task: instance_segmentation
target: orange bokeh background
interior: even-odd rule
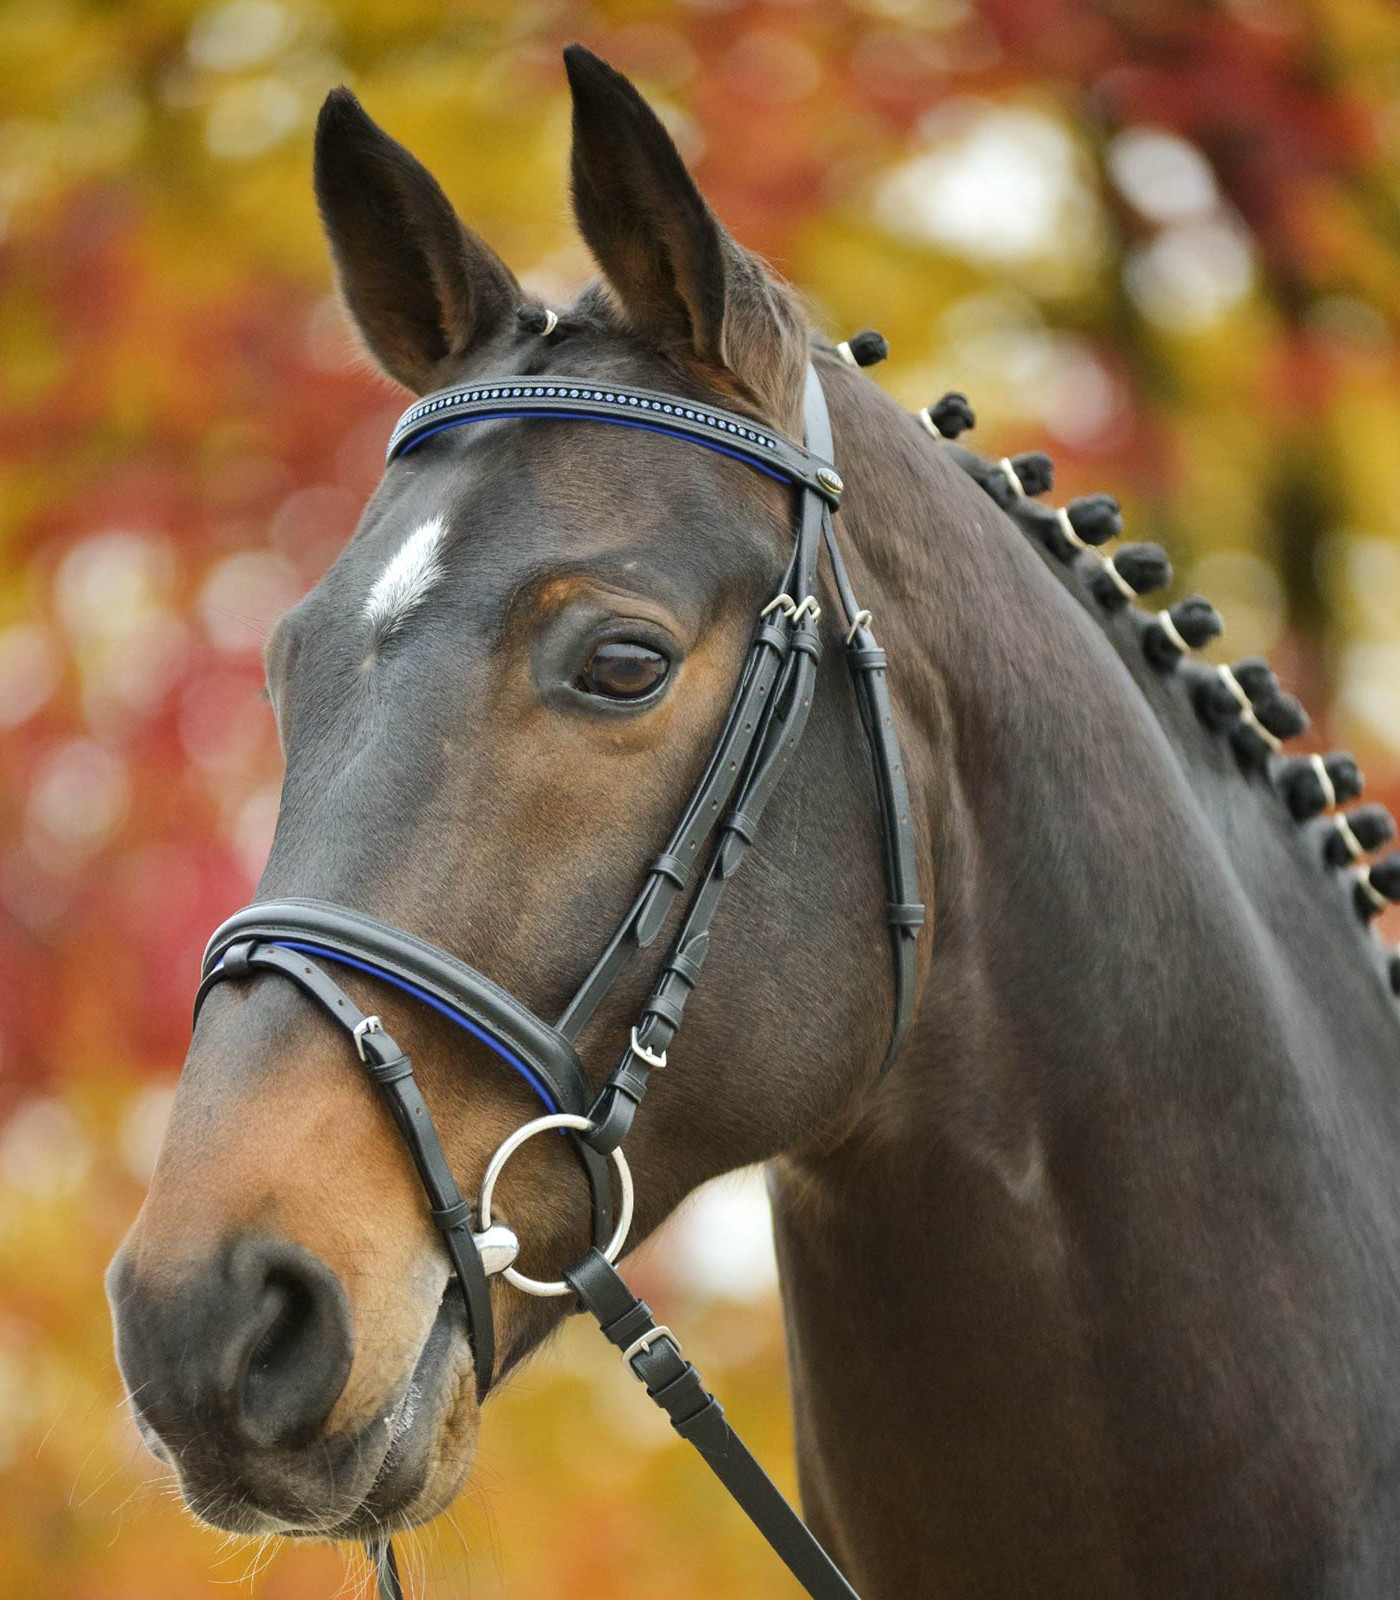
[[[280,609],[314,582],[353,528],[403,398],[360,364],[333,300],[309,185],[309,130],[322,95],[342,80],[435,170],[461,211],[545,298],[559,298],[589,270],[566,216],[567,105],[558,48],[577,36],[634,76],[663,112],[720,214],[802,288],[828,332],[880,327],[894,354],[872,377],[914,406],[953,386],[971,393],[984,454],[1044,446],[1057,460],[1057,499],[1105,487],[1119,493],[1133,534],[1162,540],[1176,560],[1175,594],[1201,588],[1226,614],[1221,660],[1263,650],[1315,716],[1306,750],[1346,742],[1369,772],[1368,796],[1400,804],[1400,210],[1400,13],[1382,0],[1239,0],[1202,7],[1078,0],[611,0],[519,6],[295,0],[129,0],[121,6],[27,0],[0,16],[0,1232],[0,1585],[38,1600],[164,1600],[248,1585],[267,1597],[322,1596],[364,1580],[359,1561],[323,1549],[228,1546],[181,1515],[121,1409],[100,1273],[138,1206],[187,1038],[189,1003],[206,932],[249,893],[275,817],[279,756],[261,689],[260,644]],[[791,1595],[795,1588],[586,1327],[578,1326],[492,1401],[477,1479],[453,1517],[415,1540],[409,1559],[425,1595]],[[762,1458],[792,1487],[781,1332],[754,1185],[735,1181],[641,1255],[632,1276],[672,1320]],[[719,1270],[743,1234],[743,1270]]]

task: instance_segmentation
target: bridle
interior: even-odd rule
[[[828,1600],[855,1596],[846,1580],[738,1439],[668,1328],[659,1325],[612,1267],[625,1242],[632,1211],[632,1179],[621,1148],[654,1071],[661,1070],[705,961],[713,918],[758,829],[763,813],[797,747],[810,710],[821,647],[815,573],[823,543],[846,622],[845,645],[879,794],[883,862],[894,964],[894,1015],[882,1073],[894,1060],[913,1012],[917,933],[922,924],[908,792],[885,678],[886,659],[852,590],[832,526],[844,485],[833,466],[830,421],[818,374],[808,365],[804,406],[805,448],[736,413],[649,390],[549,376],[456,386],[422,398],[403,414],[389,440],[386,468],[441,431],[492,419],[581,419],[659,432],[723,453],[798,490],[793,550],[774,597],[762,607],[726,718],[702,775],[663,851],[649,864],[634,902],[560,1017],[551,1026],[479,972],[414,936],[355,910],[310,899],[269,900],[239,910],[216,930],[206,949],[194,1017],[218,983],[275,972],[291,982],[345,1032],[391,1113],[417,1168],[464,1300],[479,1400],[490,1388],[497,1360],[488,1279],[498,1274],[529,1294],[572,1295],[592,1314],[678,1432],[696,1447],[810,1594]],[[409,1060],[376,1016],[363,1014],[326,966],[358,970],[403,991],[468,1032],[526,1080],[546,1110],[505,1139],[486,1167],[475,1207],[459,1191]],[[516,1272],[517,1238],[491,1211],[495,1185],[509,1156],[532,1136],[553,1128],[568,1137],[590,1183],[593,1247],[558,1280],[543,1283]],[[577,1037],[635,954],[654,944],[693,879],[696,883],[625,1050],[595,1096],[576,1051]],[[382,1600],[397,1600],[402,1591],[388,1538],[370,1543]],[[620,1206],[614,1219],[608,1163],[618,1172]]]

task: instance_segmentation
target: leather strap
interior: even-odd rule
[[[720,1402],[707,1390],[694,1366],[684,1358],[676,1336],[655,1323],[650,1308],[638,1298],[595,1248],[563,1274],[611,1343],[623,1352],[630,1370],[643,1384],[647,1394],[667,1415],[675,1431],[697,1451],[813,1600],[859,1600],[855,1592],[822,1546],[764,1472],[726,1418]]]
[[[820,646],[814,620],[808,614],[799,623],[781,682],[763,715],[757,745],[742,776],[736,803],[720,828],[709,857],[701,886],[690,904],[636,1027],[635,1044],[630,1043],[588,1114],[595,1127],[582,1137],[596,1150],[606,1154],[617,1148],[626,1136],[648,1084],[653,1064],[635,1046],[640,1045],[651,1055],[663,1055],[679,1029],[686,1002],[698,979],[709,947],[710,927],[729,881],[734,877],[755,835],[764,810],[798,744],[809,713]]]
[[[829,462],[749,418],[719,407],[648,389],[554,375],[458,385],[428,395],[405,411],[394,428],[386,452],[386,467],[440,431],[479,421],[532,417],[612,423],[680,437],[736,458],[757,469],[834,501],[841,491]]]
[[[378,1600],[405,1600],[392,1543],[387,1537],[365,1542],[366,1553],[375,1570]]]
[[[882,1076],[892,1066],[912,1018],[916,995],[918,933],[925,921],[925,909],[919,898],[917,860],[906,774],[886,680],[886,658],[870,628],[871,615],[859,606],[828,513],[823,520],[823,536],[847,624],[847,658],[857,693],[857,700],[871,758],[880,808],[883,868],[887,887],[887,913],[894,963],[894,1000],[891,1033],[881,1070]]]

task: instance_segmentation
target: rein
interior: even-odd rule
[[[809,364],[804,405],[805,448],[739,415],[655,391],[555,377],[457,386],[426,397],[405,411],[389,441],[386,469],[436,433],[481,421],[516,419],[586,420],[661,432],[724,454],[797,489],[792,552],[775,596],[761,609],[731,703],[707,765],[664,850],[648,865],[637,897],[559,1018],[550,1025],[482,974],[425,941],[358,911],[306,898],[259,902],[237,912],[215,931],[206,950],[194,1018],[216,985],[274,972],[295,985],[348,1036],[409,1149],[463,1296],[480,1401],[490,1388],[497,1364],[489,1282],[498,1273],[527,1294],[576,1297],[681,1435],[693,1445],[815,1600],[855,1600],[855,1591],[743,1445],[669,1329],[657,1324],[614,1269],[632,1220],[632,1178],[621,1148],[654,1071],[662,1069],[705,961],[712,922],[800,739],[809,714],[820,651],[816,566],[824,543],[845,620],[845,645],[878,792],[894,975],[893,1019],[882,1074],[894,1060],[913,1013],[917,933],[922,924],[907,786],[886,683],[886,658],[851,587],[832,526],[844,485],[833,466],[830,422],[820,379]],[[364,1014],[326,969],[327,965],[368,973],[436,1010],[483,1044],[530,1085],[546,1112],[515,1131],[492,1156],[474,1206],[459,1190],[409,1059],[375,1015]],[[495,1185],[510,1155],[532,1136],[556,1128],[569,1139],[590,1185],[593,1247],[558,1280],[541,1282],[515,1271],[518,1238],[490,1209]],[[696,885],[616,1067],[595,1096],[576,1050],[577,1037],[637,952],[654,944],[695,876]],[[399,1600],[402,1593],[391,1543],[385,1538],[370,1542],[382,1600]],[[608,1165],[618,1172],[620,1204],[614,1217]]]

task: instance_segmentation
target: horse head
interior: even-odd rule
[[[793,485],[668,431],[499,412],[470,427],[428,428],[391,462],[346,548],[315,588],[279,621],[266,648],[267,685],[286,764],[280,811],[258,901],[330,905],[369,914],[447,953],[546,1019],[563,1013],[627,910],[717,746],[760,614],[777,587],[793,538]],[[216,984],[202,1009],[148,1197],[108,1276],[122,1366],[145,1438],[175,1468],[186,1503],[204,1520],[227,1529],[365,1536],[432,1517],[458,1494],[473,1458],[482,1387],[449,1256],[426,1213],[417,1174],[343,1036],[293,986],[266,978]],[[477,383],[515,391],[550,376],[593,389],[659,392],[788,439],[801,438],[811,339],[796,300],[725,232],[697,190],[660,122],[628,82],[577,46],[566,54],[574,103],[574,213],[602,277],[558,313],[533,303],[502,260],[458,218],[435,179],[340,90],[326,100],[316,135],[315,187],[345,304],[381,370],[419,396]],[[833,1139],[888,1047],[891,981],[879,829],[854,694],[834,654],[815,676],[807,732],[765,820],[765,842],[728,896],[683,1033],[626,1145],[638,1191],[634,1240],[655,1227],[698,1183],[725,1170]],[[540,1111],[533,1084],[448,1018],[350,964],[335,979],[412,1057],[450,1169],[470,1195],[500,1142]],[[495,1196],[530,1274],[551,1280],[589,1244],[590,1198],[570,1142],[547,1136],[524,1145]],[[591,1087],[600,1086],[659,969],[665,941],[654,941],[575,1031]],[[566,1301],[516,1294],[496,1283],[491,1313],[501,1369],[521,1360],[555,1325]],[[829,386],[859,381],[819,355]]]

